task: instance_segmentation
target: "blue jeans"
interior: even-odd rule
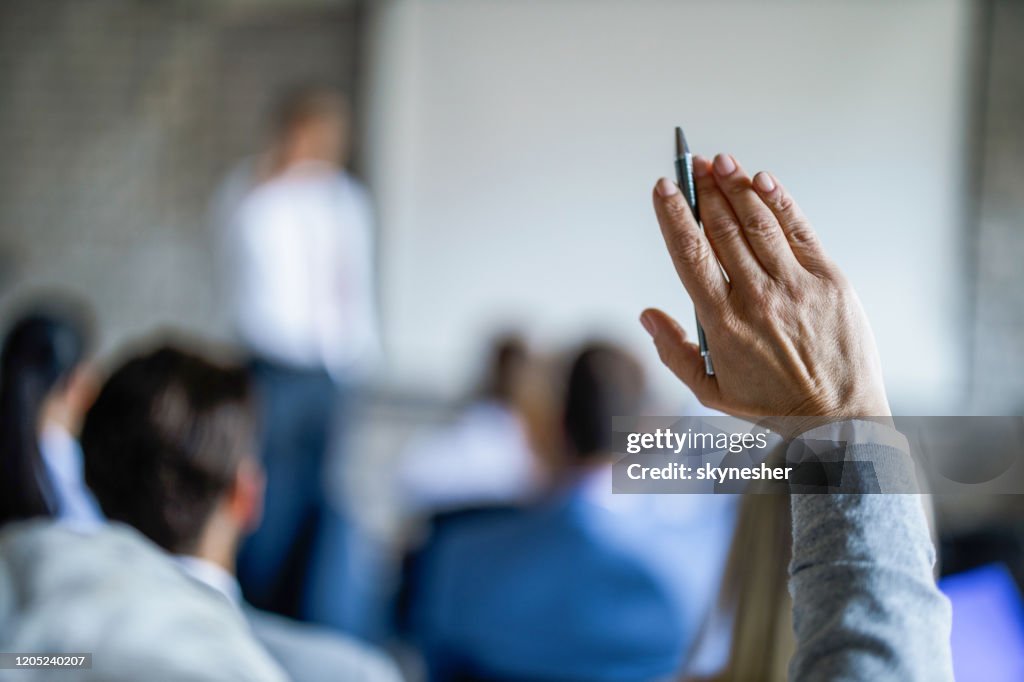
[[[293,617],[301,616],[302,593],[324,497],[321,484],[338,396],[335,386],[326,371],[294,369],[256,359],[251,366],[260,405],[262,431],[261,452],[267,482],[262,523],[243,545],[238,560],[238,576],[246,599],[256,607]]]
[[[253,360],[252,371],[261,406],[262,456],[267,482],[263,520],[259,528],[245,541],[238,557],[238,577],[246,600],[256,607],[296,618],[317,622],[366,639],[377,639],[382,633],[379,573],[381,554],[373,543],[331,499],[324,487],[327,460],[347,434],[345,404],[350,392],[341,389],[324,370],[295,369],[263,360]]]

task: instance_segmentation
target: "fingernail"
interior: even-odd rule
[[[729,154],[718,154],[715,158],[714,164],[716,172],[722,176],[726,176],[732,173],[736,168],[735,162]]]
[[[661,197],[666,198],[674,195],[679,192],[678,186],[667,178],[663,177],[658,180],[656,187],[656,191]]]
[[[755,184],[759,190],[765,193],[771,193],[775,188],[775,183],[770,174],[766,172],[762,171],[755,176],[754,181]]]
[[[640,320],[642,325],[652,338],[655,336],[657,328],[652,315],[646,312],[640,315]]]
[[[707,159],[699,155],[695,155],[693,159],[694,176],[699,178],[708,175],[708,164]]]

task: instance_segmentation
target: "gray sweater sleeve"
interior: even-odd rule
[[[932,572],[935,556],[919,494],[796,494],[792,495],[793,543],[790,584],[797,649],[790,665],[790,680],[917,680],[931,682],[953,679],[950,643],[951,605],[936,587]],[[887,445],[848,445],[846,454],[854,459],[884,459],[886,467],[903,461],[910,476],[909,455]]]

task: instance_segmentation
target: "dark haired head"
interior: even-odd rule
[[[586,346],[580,351],[570,368],[564,407],[564,426],[571,454],[578,461],[609,454],[612,450],[612,417],[635,415],[640,407],[644,392],[644,380],[641,367],[626,351],[609,344],[594,343]]]
[[[71,309],[55,305],[26,314],[16,320],[6,335],[0,355],[0,523],[50,514],[56,511],[54,497],[43,466],[38,441],[43,409],[49,397],[66,384],[87,353],[90,335],[87,321],[75,315]]]
[[[509,334],[495,339],[490,352],[482,392],[485,397],[506,403],[512,402],[515,391],[516,383],[521,376],[529,358],[529,352],[525,341],[519,335]]]
[[[243,457],[254,453],[255,422],[248,376],[243,368],[217,365],[199,356],[169,346],[129,360],[111,375],[87,415],[81,436],[86,480],[108,518],[132,525],[156,543],[171,552],[186,553],[192,552],[220,499],[231,487]]]

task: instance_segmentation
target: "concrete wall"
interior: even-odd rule
[[[227,331],[217,291],[206,223],[207,202],[222,174],[241,156],[259,149],[265,110],[279,89],[296,81],[313,80],[353,87],[358,56],[356,15],[346,3],[234,3],[173,0],[142,2],[122,0],[13,0],[0,5],[0,307],[6,308],[24,292],[43,286],[78,291],[94,304],[107,349],[123,339],[165,324],[223,337]]]

